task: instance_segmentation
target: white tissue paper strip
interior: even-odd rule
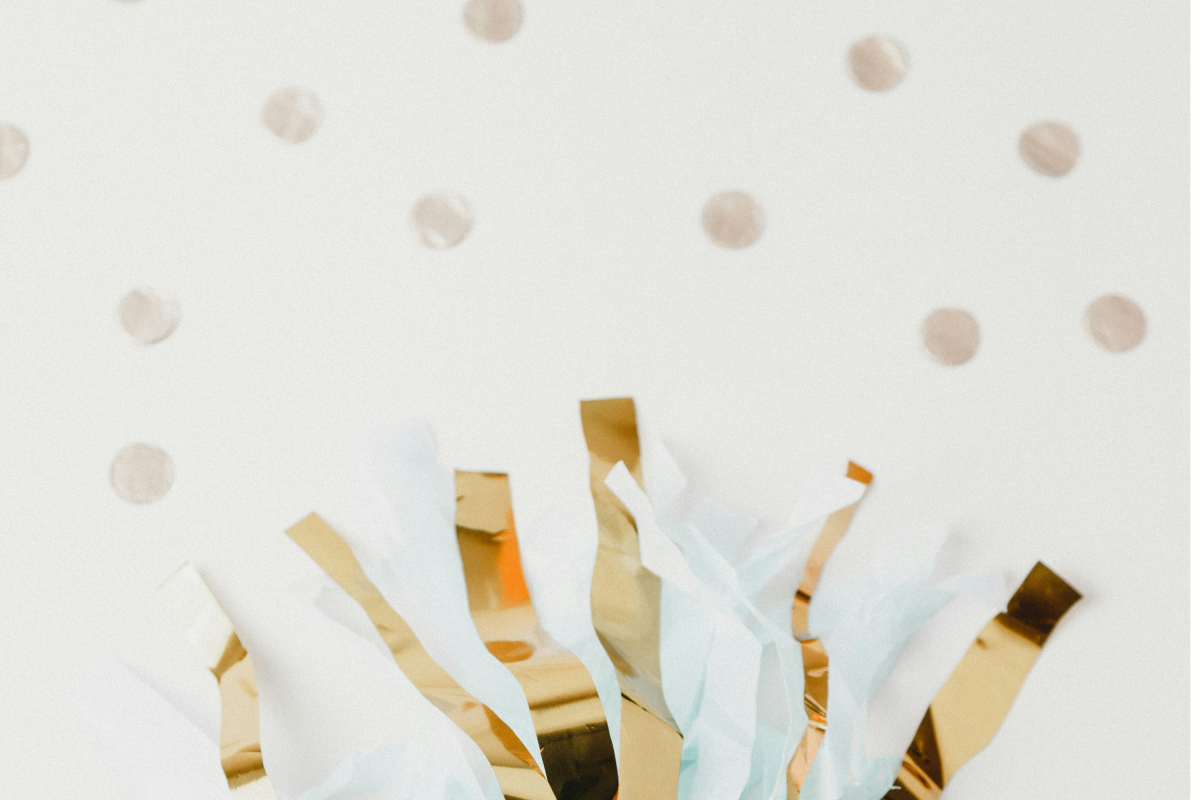
[[[591,617],[591,583],[598,543],[595,517],[590,511],[573,515],[551,508],[518,534],[523,570],[532,601],[543,629],[580,659],[591,676],[604,710],[618,765],[620,756],[621,693],[615,668],[596,634]]]
[[[303,794],[304,800],[315,800],[342,796],[332,791],[340,786],[403,785],[403,777],[409,775],[421,792],[396,796],[448,800],[484,798],[488,800],[502,800],[503,796],[494,773],[484,754],[469,736],[427,700],[395,664],[394,657],[364,610],[330,579],[322,576],[293,584],[293,594],[312,605],[334,623],[330,628],[342,647],[356,652],[358,658],[394,678],[390,685],[405,709],[404,717],[396,722],[406,735],[402,741],[368,749],[359,749],[347,756],[322,785]],[[350,789],[340,789],[348,797],[353,796]]]
[[[93,667],[71,691],[70,700],[81,725],[91,736],[97,753],[116,777],[120,797],[132,800],[161,800],[166,797],[187,800],[230,800],[230,792],[221,766],[218,742],[203,731],[160,693],[119,660],[111,655]]]
[[[835,585],[819,587],[809,609],[810,632],[820,638],[829,656],[829,693],[826,735],[801,792],[801,800],[878,800],[890,789],[899,769],[902,753],[866,759],[867,705],[891,670],[910,636],[935,612],[955,594],[970,594],[989,599],[1002,589],[1001,575],[993,570],[964,572],[930,584],[938,558],[948,533],[945,525],[922,525],[898,532],[884,539],[874,550],[869,571]]]
[[[456,496],[453,472],[439,464],[433,438],[426,424],[413,422],[400,426],[398,435],[383,437],[378,430],[360,433],[349,448],[344,473],[350,480],[346,490],[333,506],[318,511],[351,546],[367,575],[390,605],[406,620],[433,659],[468,692],[493,710],[513,730],[543,769],[540,750],[524,692],[513,674],[484,647],[471,618],[455,525]]]

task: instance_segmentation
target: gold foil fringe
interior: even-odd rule
[[[550,786],[558,799],[611,800],[618,791],[617,765],[605,714],[595,686],[583,663],[541,628],[524,579],[512,510],[508,477],[504,473],[456,472],[457,503],[456,524],[473,621],[486,648],[514,674],[525,692]]]
[[[955,773],[990,741],[1002,723],[1043,646],[1056,624],[1082,595],[1039,561],[1010,600],[1006,611],[998,615],[984,627],[932,701],[904,757],[896,785],[886,795],[887,800],[935,800]]]
[[[593,625],[616,669],[623,696],[621,730],[621,800],[662,800],[676,797],[683,741],[663,697],[659,652],[661,580],[642,565],[636,525],[628,511],[603,482],[616,463],[623,462],[640,487],[642,470],[635,406],[630,397],[581,402],[581,421],[590,459],[590,484],[596,511],[599,539],[591,595]]]

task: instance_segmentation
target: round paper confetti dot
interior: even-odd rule
[[[452,247],[463,241],[471,231],[473,224],[473,218],[470,206],[463,197],[452,193],[433,193],[425,196],[418,200],[412,209],[411,222],[423,243],[432,249],[444,249]]]
[[[976,353],[980,340],[979,328],[974,318],[967,312],[961,309],[939,308],[927,316],[921,330],[925,346],[930,356],[939,363],[950,366],[960,365],[970,360]]]
[[[136,443],[123,448],[113,460],[110,471],[110,481],[114,490],[122,499],[135,504],[149,504],[163,497],[171,487],[174,477],[173,463],[168,455],[158,447],[142,443]]]
[[[131,291],[123,297],[118,306],[118,316],[125,331],[141,344],[148,345],[160,342],[169,336],[177,327],[179,320],[179,308],[175,300],[152,289],[144,288]]]
[[[503,42],[513,37],[520,29],[523,19],[523,10],[519,0],[471,0],[463,8],[464,21],[469,30],[484,41],[495,43]]]
[[[262,116],[264,124],[283,141],[290,143],[301,143],[312,137],[320,125],[323,118],[323,109],[319,100],[313,92],[306,89],[293,87],[280,90],[270,97],[264,106]]]
[[[716,244],[728,248],[742,248],[750,245],[759,239],[764,229],[765,221],[762,209],[752,197],[742,192],[731,191],[715,195],[705,205],[702,215],[702,225],[709,236]]]
[[[0,180],[11,178],[21,171],[27,160],[30,148],[28,140],[21,130],[11,125],[0,123]]]
[[[1127,298],[1117,295],[1107,295],[1097,299],[1090,304],[1085,315],[1085,324],[1092,337],[1101,347],[1112,352],[1125,352],[1137,346],[1143,340],[1146,330],[1146,319],[1138,305]]]
[[[872,36],[856,42],[848,51],[847,64],[853,79],[863,88],[871,91],[880,92],[892,89],[901,82],[907,72],[908,64],[907,54],[900,44],[892,40],[879,36]]]
[[[1035,124],[1024,131],[1019,141],[1019,151],[1026,164],[1036,172],[1051,177],[1060,177],[1069,173],[1076,163],[1080,152],[1080,145],[1077,137],[1069,128],[1056,122],[1044,121]]]

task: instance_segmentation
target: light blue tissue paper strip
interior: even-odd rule
[[[387,563],[363,563],[363,569],[385,598],[408,622],[427,651],[461,686],[496,713],[514,731],[543,770],[540,750],[524,692],[513,674],[484,647],[470,614],[455,525],[456,496],[452,471],[438,463],[436,447],[427,425],[411,423],[387,443],[368,444],[359,458],[370,458],[377,489],[387,500],[397,520],[383,544]]]
[[[484,797],[476,784],[454,773],[449,773],[440,765],[441,754],[435,749],[415,741],[387,745],[368,751],[356,751],[346,758],[322,784],[304,793],[298,800],[362,800],[366,798],[385,797],[389,800],[473,800]]]
[[[945,526],[925,525],[901,531],[885,539],[874,551],[871,570],[834,586],[820,586],[809,608],[810,631],[821,639],[829,656],[829,694],[826,735],[800,794],[801,800],[879,800],[891,786],[899,768],[901,753],[866,760],[866,724],[868,703],[891,670],[912,634],[955,593],[985,594],[994,589],[999,575],[990,571],[963,573],[930,585],[937,559],[948,534]]]
[[[791,633],[791,603],[809,552],[828,515],[861,499],[865,488],[860,482],[814,469],[806,478],[789,519],[779,531],[755,536],[757,521],[743,513],[711,501],[700,502],[686,522],[679,521],[678,504],[686,488],[686,479],[663,444],[653,440],[646,448],[647,485],[659,523],[683,553],[699,578],[708,586],[718,587],[763,648],[760,666],[756,732],[752,752],[750,778],[741,796],[747,800],[759,800],[786,791],[786,768],[808,721],[803,706],[803,670],[800,650]]]
[[[723,800],[740,795],[748,779],[755,731],[757,675],[761,646],[715,587],[696,575],[678,546],[660,528],[648,496],[644,494],[623,463],[617,463],[605,482],[632,514],[637,524],[642,563],[664,581],[663,635],[659,638],[664,689],[668,702],[685,703],[670,709],[684,735],[679,794],[685,800]],[[707,640],[687,634],[702,631]]]

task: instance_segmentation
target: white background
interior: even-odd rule
[[[488,46],[465,31],[457,2],[4,0],[0,7],[0,119],[22,128],[32,144],[28,165],[0,191],[0,795],[98,799],[116,791],[72,719],[65,693],[106,652],[151,653],[147,604],[155,586],[186,558],[201,567],[255,652],[286,627],[285,585],[311,569],[281,532],[317,505],[334,448],[354,428],[381,415],[416,414],[432,421],[448,464],[511,472],[519,527],[553,504],[585,509],[589,502],[577,400],[630,393],[702,490],[780,522],[808,468],[859,461],[878,477],[826,579],[852,575],[881,534],[918,521],[950,521],[965,563],[1000,565],[1012,586],[1040,558],[1086,595],[1053,636],[994,743],[954,779],[946,798],[1183,797],[1187,776],[1187,11],[1179,0],[790,3],[755,0],[576,3],[527,2],[524,28],[508,43]],[[139,508],[117,498],[106,480],[112,455],[135,440],[159,444],[175,461],[177,482],[163,501]],[[698,223],[705,199],[730,187],[752,193],[767,213],[764,238],[741,252],[713,246]],[[471,236],[451,251],[424,249],[405,221],[417,197],[440,188],[462,193],[477,213]],[[917,330],[926,313],[945,304],[971,310],[983,332],[979,354],[964,367],[944,368],[924,355]],[[1116,292],[1136,300],[1150,323],[1144,344],[1123,356],[1101,350],[1083,331],[1083,311],[1096,296]],[[179,329],[161,345],[139,347],[116,322],[118,299],[141,284],[175,294],[183,312]],[[904,44],[912,69],[896,90],[876,95],[854,85],[843,66],[849,45],[878,32]],[[1030,172],[1016,151],[1022,129],[1050,117],[1078,132],[1083,152],[1075,171],[1057,181]],[[325,123],[308,143],[286,146],[260,124],[261,104],[288,85],[312,87],[326,107]],[[918,717],[937,680],[911,696]],[[278,763],[304,764],[278,744]]]

